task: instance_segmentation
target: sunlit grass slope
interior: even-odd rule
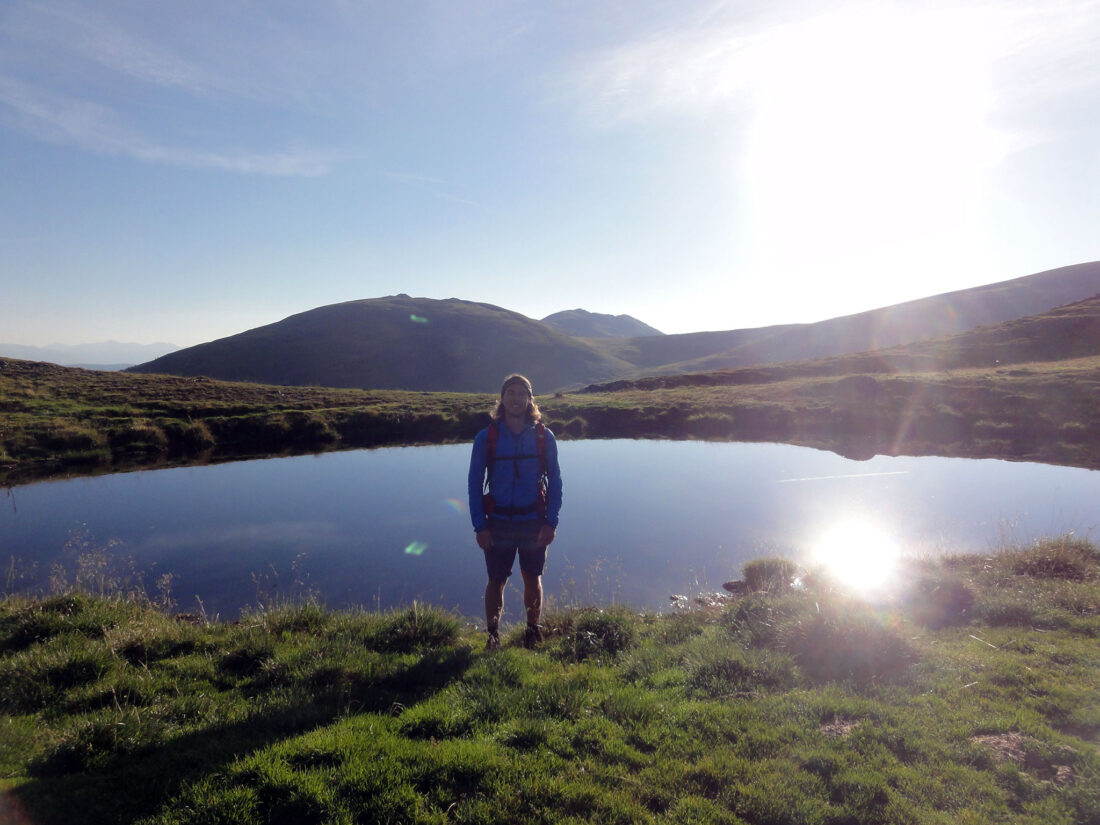
[[[668,615],[638,614],[623,606],[561,609],[548,618],[548,641],[532,652],[522,649],[517,628],[500,652],[483,652],[481,638],[459,617],[417,605],[392,613],[335,613],[307,603],[246,614],[240,622],[213,624],[175,619],[138,600],[71,592],[39,600],[9,599],[0,604],[0,772],[7,789],[1,809],[15,822],[84,823],[959,823],[1094,823],[1100,820],[1100,712],[1094,679],[1100,670],[1100,548],[1065,536],[990,556],[960,556],[912,563],[896,600],[877,606],[851,596],[819,571],[801,571],[798,588],[789,584],[790,569],[764,560],[745,566],[746,596]]]

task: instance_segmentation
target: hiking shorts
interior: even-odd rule
[[[548,547],[538,544],[538,538],[542,525],[542,520],[537,518],[523,521],[513,521],[491,518],[488,525],[492,538],[491,549],[485,552],[486,565],[488,576],[491,580],[502,581],[506,580],[511,576],[513,564],[518,552],[521,571],[530,575],[543,575]]]

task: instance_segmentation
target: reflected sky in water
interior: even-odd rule
[[[804,559],[839,522],[882,525],[903,554],[993,550],[1000,545],[1073,530],[1093,536],[1100,521],[1100,472],[990,460],[881,457],[859,463],[829,453],[785,445],[624,441],[564,441],[559,444],[565,491],[561,525],[550,553],[545,581],[549,597],[570,603],[622,601],[645,609],[665,607],[670,594],[720,590],[722,581],[739,577],[742,562],[771,553]],[[465,486],[468,445],[359,451],[135,473],[30,485],[0,495],[0,561],[14,556],[47,572],[72,531],[85,526],[99,545],[117,539],[116,553],[132,556],[150,583],[163,571],[177,574],[172,593],[181,611],[194,610],[199,596],[208,612],[231,618],[241,606],[293,591],[294,562],[329,606],[391,607],[419,599],[480,616],[485,573],[467,513]],[[518,567],[506,597],[506,621],[520,620]]]

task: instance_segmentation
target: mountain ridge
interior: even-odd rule
[[[119,369],[142,363],[180,349],[177,345],[165,342],[146,344],[110,340],[105,341],[71,345],[53,344],[43,347],[27,345],[0,343],[0,356],[24,360],[49,362],[61,365],[97,369]]]
[[[616,315],[590,312],[580,308],[572,310],[562,311],[543,317],[540,321],[568,335],[585,338],[620,338],[658,336],[665,334],[660,331],[629,315],[624,314]]]
[[[1004,371],[1015,365],[1049,362],[1065,362],[1100,356],[1100,293],[1090,298],[1053,308],[1043,313],[976,328],[948,336],[903,344],[883,349],[798,361],[688,373],[649,376],[641,379],[624,379],[587,386],[579,392],[592,393],[663,389],[691,386],[712,386],[767,383],[807,377],[832,376],[900,375],[979,368]]]
[[[862,352],[948,335],[974,328],[1032,315],[1100,293],[1100,261],[1054,269],[1002,282],[949,292],[872,310],[811,323],[788,324],[719,332],[680,333],[655,339],[608,340],[592,342],[603,352],[636,365],[634,376],[694,372]]]
[[[724,331],[615,338],[580,338],[566,335],[547,324],[500,307],[453,298],[442,300],[401,295],[347,302],[311,309],[268,325],[166,355],[128,370],[277,384],[431,391],[494,392],[503,376],[516,371],[529,375],[540,393],[571,389],[606,381],[806,360],[883,349],[1032,315],[1100,293],[1100,261],[1076,265],[819,322]]]
[[[404,295],[345,302],[312,309],[239,334],[172,353],[128,370],[274,384],[435,391],[488,392],[496,389],[502,376],[523,369],[539,387],[555,388],[576,382],[576,375],[590,374],[598,381],[621,372],[627,365],[524,315],[492,305],[454,299],[414,298]]]

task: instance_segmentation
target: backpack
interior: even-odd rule
[[[544,519],[548,509],[547,487],[548,483],[548,468],[545,455],[546,435],[546,426],[540,421],[535,423],[536,454],[539,461],[539,473],[535,503],[527,507],[509,507],[497,506],[488,488],[496,457],[496,450],[499,437],[499,421],[493,420],[488,427],[486,446],[486,476],[484,484],[483,504],[486,517],[496,514],[510,516],[535,512]],[[507,457],[510,460],[524,456]]]

